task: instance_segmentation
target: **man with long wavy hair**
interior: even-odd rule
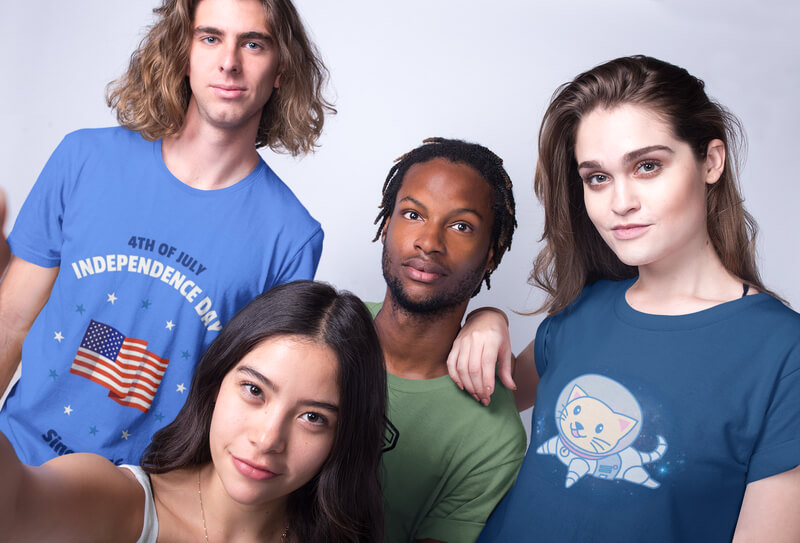
[[[0,425],[24,463],[37,465],[66,452],[86,451],[100,453],[117,463],[136,463],[153,433],[173,419],[184,401],[195,363],[226,321],[257,294],[286,281],[313,278],[321,251],[323,234],[320,226],[256,152],[262,146],[296,155],[314,150],[326,114],[336,111],[321,95],[328,74],[289,0],[165,0],[155,11],[158,18],[132,56],[128,72],[108,86],[107,101],[117,114],[121,127],[77,131],[67,136],[53,153],[23,207],[9,239],[13,257],[0,288],[0,392],[6,389],[20,360],[23,372],[0,414]]]

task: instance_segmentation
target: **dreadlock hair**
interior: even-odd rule
[[[411,166],[438,158],[445,159],[453,163],[465,164],[475,169],[492,188],[494,196],[492,206],[494,217],[490,245],[493,252],[492,267],[486,271],[483,280],[472,294],[474,297],[479,291],[483,282],[490,288],[490,276],[500,263],[506,250],[510,249],[513,233],[517,225],[515,217],[515,205],[512,183],[503,165],[503,160],[487,148],[481,145],[460,140],[437,137],[423,139],[423,144],[396,159],[385,180],[382,191],[382,200],[379,207],[380,211],[374,222],[376,224],[380,223],[373,241],[378,240],[394,210],[397,194],[408,170]]]

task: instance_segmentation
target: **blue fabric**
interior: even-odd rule
[[[121,128],[82,130],[67,136],[51,156],[20,212],[9,241],[14,255],[42,267],[61,266],[49,299],[23,344],[22,375],[0,415],[0,429],[8,436],[22,461],[35,466],[66,452],[95,452],[115,462],[136,464],[154,432],[173,420],[187,396],[194,365],[225,323],[252,298],[275,285],[293,280],[313,278],[321,253],[323,234],[319,225],[262,159],[251,174],[228,188],[210,191],[195,190],[173,177],[163,162],[160,142],[147,142],[137,133]],[[164,375],[147,374],[157,386],[150,408],[122,405],[109,396],[115,387],[125,393],[124,384],[109,382],[103,373],[94,373],[95,380],[75,371],[78,354],[87,357],[102,355],[113,362],[126,356],[146,357],[155,364],[167,364]]]
[[[541,379],[532,420],[532,440],[515,485],[491,516],[479,542],[729,542],[732,538],[747,483],[792,469],[800,463],[800,316],[767,294],[752,295],[683,317],[641,314],[630,307],[623,296],[633,281],[615,282],[602,281],[586,288],[571,307],[541,323],[535,338],[535,359]]]

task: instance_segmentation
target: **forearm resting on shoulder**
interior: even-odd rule
[[[12,257],[7,272],[0,285],[0,395],[7,388],[20,362],[22,343],[31,326],[48,299],[59,268],[44,268],[28,262],[17,257]]]
[[[800,465],[791,470],[749,483],[746,488],[733,540],[734,543],[755,543],[768,541],[772,543],[797,543],[800,539]]]

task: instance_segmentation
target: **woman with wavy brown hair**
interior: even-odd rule
[[[587,71],[556,90],[541,126],[535,190],[545,209],[544,248],[536,260],[531,279],[546,292],[548,317],[540,324],[534,341],[516,359],[517,406],[533,408],[531,444],[515,485],[494,512],[480,541],[637,542],[800,541],[800,317],[765,287],[758,275],[754,253],[755,224],[743,207],[736,176],[739,124],[729,112],[706,95],[704,83],[680,67],[649,57],[637,56],[616,59]],[[502,319],[493,311],[472,318],[464,330]],[[455,376],[467,382],[468,371]]]

